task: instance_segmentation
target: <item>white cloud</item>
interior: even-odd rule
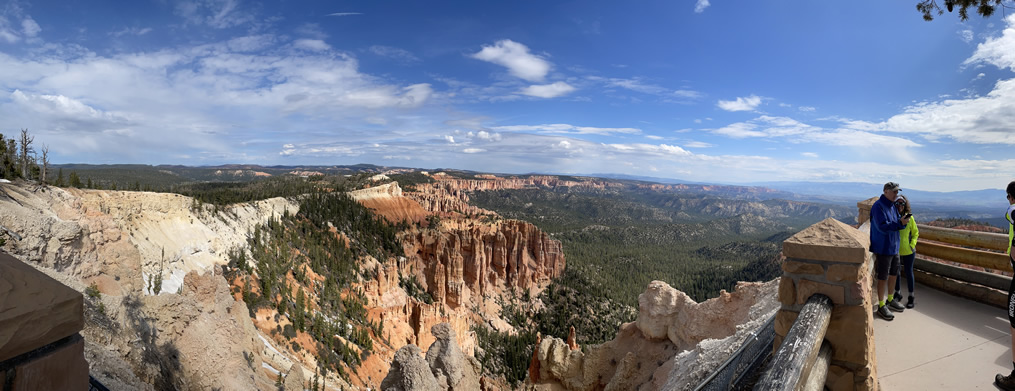
[[[697,13],[702,13],[706,8],[710,6],[710,4],[709,0],[697,0],[694,11]]]
[[[799,111],[808,112],[812,112],[816,111],[816,108],[811,106],[799,106],[798,109]]]
[[[533,85],[522,89],[519,93],[524,95],[543,98],[553,98],[565,95],[575,90],[576,88],[564,82],[555,82],[555,83],[543,85]]]
[[[690,90],[683,89],[679,90],[673,91],[673,95],[680,98],[693,99],[697,99],[703,96],[702,94],[696,91]]]
[[[326,51],[331,49],[330,45],[329,45],[322,40],[314,39],[301,39],[294,41],[293,45],[298,48],[306,50],[315,51]]]
[[[449,135],[444,135],[443,138],[446,141],[450,144],[455,144],[455,140],[453,136]]]
[[[714,146],[715,145],[709,143],[697,141],[692,141],[684,143],[684,147],[687,148],[709,148]]]
[[[206,25],[215,28],[221,29],[238,26],[244,24],[249,23],[255,20],[252,14],[239,7],[238,0],[205,0],[203,1],[182,1],[177,4],[174,11],[179,16],[183,17],[189,24]]]
[[[819,158],[819,156],[817,153],[809,152],[802,152],[801,155],[805,157],[814,158]]]
[[[974,38],[974,34],[972,30],[967,29],[963,30],[957,31],[958,36],[959,35],[960,39],[966,43],[971,43]]]
[[[462,150],[464,151],[462,152],[470,154],[486,152],[486,150],[485,149],[477,148],[466,148]]]
[[[116,37],[120,37],[126,35],[142,36],[149,33],[154,30],[151,28],[125,27],[124,29],[117,31],[108,33],[111,36]]]
[[[755,110],[757,106],[761,104],[762,99],[756,95],[752,95],[747,97],[739,97],[734,101],[718,100],[717,106],[722,109],[728,111],[751,111]]]
[[[26,17],[22,22],[22,30],[25,36],[31,38],[37,36],[40,31],[41,33],[41,27],[30,17]]]
[[[733,138],[777,138],[792,143],[816,143],[828,145],[854,147],[875,147],[890,146],[901,149],[921,146],[910,139],[868,132],[883,128],[883,126],[857,121],[845,122],[843,128],[831,129],[823,128],[803,123],[788,117],[776,117],[764,115],[750,121],[734,123],[711,131],[715,133]]]
[[[589,127],[583,127],[566,124],[546,124],[542,125],[518,125],[493,127],[492,129],[502,131],[515,132],[534,131],[549,134],[594,134],[598,135],[623,134],[640,134],[642,130],[634,128],[611,128]]]
[[[664,138],[664,137],[653,135],[646,135],[645,137],[652,140],[663,140]]]
[[[380,56],[390,58],[403,63],[416,63],[421,60],[407,50],[393,47],[377,45],[373,45],[369,49],[373,54]]]
[[[647,83],[638,78],[629,79],[619,78],[601,78],[596,76],[592,76],[587,79],[598,82],[604,82],[607,87],[617,87],[648,94],[666,97],[695,100],[701,97],[701,93],[693,90],[685,89],[673,90],[657,85]]]
[[[1008,68],[1015,70],[1015,12],[1005,19],[1008,24],[1000,37],[995,37],[989,38],[984,42],[977,45],[977,49],[972,56],[963,62],[964,65],[983,63],[988,63],[1003,69]]]
[[[347,16],[362,15],[362,13],[356,12],[338,12],[334,13],[331,13],[326,16],[336,16],[340,17],[343,16]]]
[[[481,131],[477,132],[477,138],[487,141],[497,141],[501,140],[501,135],[498,133],[491,133],[484,131]]]
[[[472,58],[497,64],[508,68],[509,73],[522,79],[534,82],[542,81],[550,70],[551,64],[540,56],[529,53],[529,48],[520,43],[507,39],[496,42],[492,47],[484,45],[481,51],[471,55]]]

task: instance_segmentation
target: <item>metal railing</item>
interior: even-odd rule
[[[698,391],[723,391],[739,389],[750,374],[752,374],[771,353],[775,334],[774,329],[775,316],[773,315],[766,322],[747,338],[741,347],[735,352],[706,379],[693,390]]]

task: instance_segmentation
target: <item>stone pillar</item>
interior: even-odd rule
[[[84,341],[79,333],[84,324],[82,294],[64,285],[7,254],[0,252],[0,388],[6,391],[35,390],[89,390],[88,365],[84,357]]]
[[[777,315],[775,325],[775,350],[779,347],[808,298],[815,293],[821,293],[832,299],[834,305],[829,326],[825,338],[832,347],[832,358],[825,386],[833,391],[878,390],[871,297],[872,277],[869,271],[872,260],[868,253],[870,236],[855,228],[834,219],[828,218],[801,231],[784,242],[783,253],[786,258],[782,266],[784,272],[779,289],[780,310]]]
[[[870,211],[873,205],[880,197],[873,197],[871,198],[857,203],[858,210],[857,225],[861,225],[865,222],[869,220],[870,216]]]

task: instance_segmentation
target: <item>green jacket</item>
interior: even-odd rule
[[[908,224],[903,229],[899,231],[900,237],[900,244],[899,255],[901,256],[910,255],[914,253],[919,235],[919,231],[915,220],[915,216],[911,216]]]

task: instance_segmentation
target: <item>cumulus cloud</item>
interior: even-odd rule
[[[576,88],[564,82],[555,82],[555,83],[543,85],[533,85],[522,89],[522,90],[518,92],[524,95],[542,98],[553,98],[565,95],[574,91]]]
[[[761,105],[762,99],[756,95],[752,95],[747,97],[739,97],[732,101],[720,100],[718,101],[717,106],[722,109],[728,111],[754,111],[760,103]]]
[[[491,46],[484,45],[480,51],[471,55],[472,58],[489,62],[506,67],[511,75],[528,81],[537,82],[542,81],[551,69],[551,64],[540,56],[530,53],[528,47],[520,43],[505,39],[497,42]]]
[[[709,0],[697,0],[694,11],[697,13],[701,13],[707,8],[711,5],[710,4]]]
[[[622,134],[640,134],[642,130],[634,128],[612,128],[590,127],[584,127],[565,124],[545,124],[541,125],[517,125],[492,127],[496,130],[511,132],[522,132],[531,131],[548,134],[594,134],[599,135]]]
[[[463,152],[469,154],[481,153],[486,151],[486,150],[479,148],[467,148],[463,149]]]
[[[1003,69],[1007,68],[1015,70],[1015,12],[1005,19],[1008,24],[1000,36],[989,38],[984,42],[977,45],[977,49],[972,56],[963,62],[964,65],[983,63],[987,63]]]

